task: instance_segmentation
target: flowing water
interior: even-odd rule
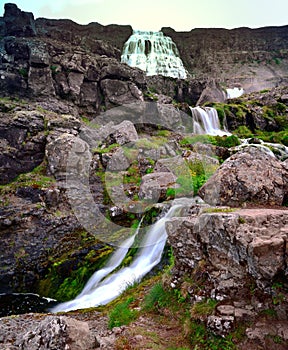
[[[175,78],[185,79],[187,75],[175,43],[174,43],[170,37],[166,36],[161,32],[141,31],[133,31],[133,33],[124,45],[121,57],[121,62],[133,67],[137,67],[146,72],[149,76],[158,74]]]
[[[227,90],[226,88],[226,93],[227,99],[230,99],[239,97],[243,95],[244,93],[244,89],[242,88],[228,88]]]
[[[161,261],[162,255],[166,242],[167,236],[165,226],[165,222],[170,218],[178,215],[180,210],[191,205],[193,199],[180,198],[176,200],[167,213],[148,229],[143,239],[139,245],[140,246],[138,252],[129,266],[117,270],[113,272],[120,265],[129,249],[132,245],[135,237],[137,233],[127,241],[123,242],[125,248],[121,247],[116,250],[104,268],[95,272],[90,279],[80,294],[73,300],[59,304],[51,310],[52,312],[67,311],[104,305],[116,298],[129,286],[139,281]]]
[[[224,127],[224,130],[221,130],[220,125],[218,114],[215,108],[209,107],[202,107],[199,106],[195,107],[190,107],[191,113],[192,113],[193,123],[193,133],[196,134],[202,134],[215,135],[213,136],[220,135],[218,136],[230,135],[230,133]]]

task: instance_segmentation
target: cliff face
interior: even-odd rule
[[[280,27],[266,27],[257,29],[239,28],[231,30],[221,29],[195,29],[188,32],[177,32],[170,28],[162,28],[162,31],[173,39],[177,46],[185,66],[192,75],[196,77],[208,77],[217,79],[228,87],[240,86],[244,88],[245,92],[255,91],[272,87],[283,84],[287,84],[288,80],[288,26]]]
[[[41,106],[57,112],[78,114],[94,117],[104,110],[117,106],[141,100],[155,92],[169,96],[170,102],[174,99],[179,102],[185,102],[195,105],[202,92],[210,83],[210,79],[195,79],[179,80],[161,76],[146,77],[142,70],[130,67],[120,62],[121,51],[124,43],[132,32],[132,27],[118,25],[103,26],[97,23],[92,23],[86,26],[79,25],[69,20],[55,20],[39,19],[35,20],[32,13],[23,12],[15,4],[6,4],[4,16],[0,20],[0,74],[0,89],[2,96],[12,96],[36,100]]]
[[[69,72],[88,69],[90,64],[82,54],[84,52],[90,56],[90,61],[105,60],[105,67],[112,65],[105,58],[109,57],[115,59],[114,65],[126,66],[120,63],[121,52],[124,44],[132,33],[131,26],[112,25],[104,26],[96,22],[85,25],[80,25],[70,20],[54,20],[42,18],[34,19],[33,13],[23,12],[13,4],[6,4],[4,16],[0,20],[1,51],[0,49],[1,90],[7,91],[22,91],[28,88],[33,90],[33,84],[28,81],[37,75],[37,84],[41,84],[41,78],[47,88],[44,94],[50,93],[58,95],[65,84],[65,93],[59,94],[66,99],[69,94]],[[163,33],[170,36],[176,44],[185,67],[190,74],[185,83],[165,81],[159,76],[160,81],[153,80],[153,89],[156,85],[159,93],[169,94],[174,93],[171,97],[181,102],[196,103],[201,93],[209,81],[217,81],[223,88],[242,87],[246,92],[257,91],[281,85],[288,84],[288,26],[281,27],[266,27],[257,29],[239,28],[231,30],[221,29],[195,29],[188,32],[177,32],[170,28],[162,28]],[[140,76],[139,70],[132,69],[119,76],[119,69],[110,73],[113,79],[118,78],[122,81],[129,80],[135,82],[134,75]],[[92,81],[94,86],[89,88],[94,93],[96,83],[100,86],[100,73],[91,74],[91,68],[88,78],[84,73],[84,81],[76,87],[80,91],[83,82]],[[63,63],[63,58],[66,53],[65,61],[75,61],[75,54],[80,57],[76,68]],[[100,87],[97,89],[98,101],[93,103],[99,105],[99,97],[105,95],[105,91]],[[35,48],[40,51],[43,59],[35,61]],[[47,69],[39,73],[34,73],[35,67]],[[65,71],[65,78],[59,86],[59,77],[63,78],[63,71]],[[82,95],[87,95],[87,83],[83,89]],[[144,85],[140,86],[139,81],[135,83],[139,89],[143,89]],[[196,88],[197,93],[192,93],[199,82],[201,86]],[[192,85],[187,87],[187,81],[193,81]],[[147,78],[147,86],[152,85]],[[97,63],[93,62],[92,66],[97,67]],[[99,112],[99,106],[93,110]],[[164,87],[169,85],[169,91]],[[75,90],[70,93],[75,95]],[[102,70],[102,62],[99,69]],[[15,70],[21,74],[15,74]]]

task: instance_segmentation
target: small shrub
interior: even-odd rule
[[[27,68],[19,68],[19,74],[24,78],[28,78],[28,72]]]
[[[241,143],[239,139],[236,135],[233,135],[229,136],[215,136],[215,142],[217,146],[224,147],[228,148],[237,146]]]

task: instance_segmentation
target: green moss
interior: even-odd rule
[[[21,174],[14,179],[11,183],[4,185],[0,185],[0,193],[3,195],[10,193],[15,193],[19,187],[30,187],[44,189],[49,187],[55,183],[55,179],[46,175],[46,165],[45,160],[43,163],[36,167],[30,172]]]
[[[47,275],[43,279],[39,281],[37,288],[37,292],[41,295],[57,299],[59,301],[66,301],[75,298],[81,291],[88,280],[94,272],[102,267],[109,257],[113,250],[111,246],[105,246],[102,248],[90,250],[81,260],[77,258],[75,253],[77,249],[76,247],[71,247],[72,251],[68,251],[61,257],[56,259],[51,257],[51,261],[54,261],[50,265]],[[81,236],[78,250],[91,245],[86,238],[83,235]]]
[[[208,331],[203,323],[198,321],[193,321],[191,324],[191,333],[190,337],[191,345],[193,349],[210,350],[232,350],[236,349],[236,345],[234,344],[232,335],[225,337],[216,336]]]
[[[19,68],[19,69],[18,71],[21,76],[26,79],[28,78],[28,69],[23,67],[24,68]]]
[[[94,153],[103,154],[108,153],[114,150],[120,146],[118,143],[114,143],[106,147],[102,147],[94,148],[93,151]]]
[[[212,207],[210,208],[205,208],[203,209],[203,213],[226,213],[233,212],[237,209],[233,208],[222,208]]]
[[[208,135],[195,135],[193,136],[187,136],[181,139],[179,143],[182,146],[192,145],[199,142],[200,143],[206,144],[210,144],[213,143],[214,138]]]
[[[217,146],[224,147],[228,148],[237,146],[241,143],[239,139],[236,135],[232,135],[228,136],[215,136],[214,139],[216,141],[214,141]]]
[[[239,126],[235,131],[234,129],[234,134],[241,138],[248,138],[253,137],[253,134],[250,129],[246,126],[244,125]]]
[[[247,222],[246,221],[243,217],[239,216],[238,220],[239,224],[243,224]]]
[[[158,97],[156,93],[156,89],[154,89],[150,87],[151,88],[146,89],[148,90],[144,92],[144,97],[148,99],[156,102],[157,100],[158,102]]]

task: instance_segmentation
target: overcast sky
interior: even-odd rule
[[[226,28],[230,29],[244,26],[252,28],[256,28],[266,26],[275,26],[288,25],[288,0],[240,0],[236,1],[232,0],[169,0],[14,0],[6,1],[0,0],[3,16],[4,10],[4,3],[9,2],[17,4],[20,9],[33,13],[35,18],[41,17],[58,19],[61,18],[68,18],[80,24],[87,24],[91,22],[97,22],[104,25],[111,24],[130,24],[134,29],[159,31],[162,27],[169,26],[173,28],[177,31],[189,31],[194,28]]]

